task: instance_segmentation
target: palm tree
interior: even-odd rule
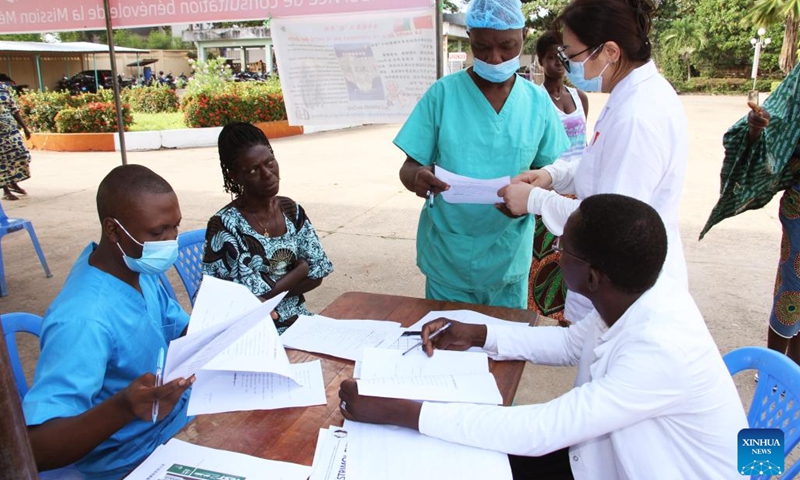
[[[793,69],[797,61],[798,25],[800,27],[800,0],[756,0],[752,10],[746,19],[760,26],[768,26],[784,22],[784,38],[779,61],[781,69],[786,75]]]
[[[704,47],[707,43],[707,39],[703,31],[697,23],[687,18],[682,18],[672,22],[671,26],[664,34],[662,41],[663,45],[668,48],[673,48],[680,56],[682,61],[686,63],[687,69],[687,82],[691,77],[691,56],[698,50]]]

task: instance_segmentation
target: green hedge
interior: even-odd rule
[[[56,116],[61,112],[68,109],[78,109],[87,105],[100,103],[105,105],[113,111],[113,92],[109,90],[100,90],[97,94],[88,93],[74,96],[64,92],[39,91],[30,92],[18,98],[18,102],[21,112],[27,124],[34,132],[59,132],[56,120]],[[124,121],[127,127],[132,122],[129,113]],[[88,132],[92,130],[84,129],[80,131]],[[126,107],[124,105],[123,113]]]
[[[675,81],[671,82],[678,93],[730,94],[745,94],[754,87],[752,79],[740,78],[709,78],[699,77],[686,81]],[[756,88],[761,92],[770,92],[772,88],[773,79],[759,79],[756,83]]]
[[[185,95],[181,102],[184,113],[186,125],[192,128],[222,126],[232,122],[249,122],[253,123],[283,120],[287,119],[285,106],[282,93],[279,86],[276,82],[243,82],[241,83],[228,83],[224,87],[200,93]]]
[[[117,123],[116,110],[113,103],[107,102],[94,102],[74,108],[65,108],[58,113],[55,117],[56,131],[59,133],[88,133],[115,132],[118,130]],[[125,126],[125,130],[129,130],[129,125],[133,123],[133,118],[131,114],[130,108],[127,104],[123,104],[123,123]]]
[[[154,85],[156,86],[138,87],[123,89],[121,93],[122,101],[130,105],[133,112],[152,113],[170,113],[178,111],[179,105],[179,100],[176,92],[165,85]]]

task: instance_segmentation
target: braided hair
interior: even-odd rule
[[[249,123],[241,122],[234,122],[226,125],[222,130],[218,139],[218,149],[225,191],[239,197],[242,193],[242,187],[232,179],[231,173],[236,169],[238,157],[245,149],[257,145],[265,145],[274,155],[274,152],[268,139],[262,130]]]

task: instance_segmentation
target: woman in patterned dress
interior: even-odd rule
[[[301,206],[289,198],[278,196],[280,179],[278,163],[268,139],[260,129],[248,123],[233,123],[224,127],[219,137],[218,146],[225,190],[235,196],[234,200],[215,214],[208,222],[202,271],[206,274],[245,285],[256,295],[265,300],[283,292],[289,292],[276,309],[277,317],[274,321],[280,334],[301,315],[311,315],[305,304],[303,294],[319,286],[323,278],[332,272],[333,268],[310,221]]]
[[[730,128],[723,138],[725,157],[721,172],[721,188],[720,197],[700,235],[701,240],[712,226],[726,218],[736,215],[744,211],[763,207],[778,193],[783,192],[779,208],[779,217],[783,232],[767,340],[767,347],[787,355],[800,365],[800,262],[800,66],[796,66],[761,106],[749,103],[751,111]]]
[[[28,193],[17,184],[22,181],[30,178],[29,166],[30,155],[19,132],[20,127],[26,138],[30,139],[31,133],[20,114],[19,110],[14,101],[11,88],[7,84],[0,82],[0,185],[4,191],[3,200],[19,200],[15,193],[24,195]]]
[[[543,67],[545,79],[542,86],[549,94],[570,141],[570,147],[559,157],[566,159],[579,157],[586,144],[586,116],[588,112],[588,97],[584,92],[564,84],[565,68],[558,58],[558,48],[562,45],[556,31],[546,31],[537,39],[536,50],[539,64]],[[555,319],[563,324],[566,290],[559,264],[560,254],[551,248],[556,237],[548,230],[537,214],[534,236],[533,259],[529,276],[529,293],[528,308]]]

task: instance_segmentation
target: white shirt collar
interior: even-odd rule
[[[659,74],[654,62],[651,60],[632,71],[615,86],[604,108],[612,108],[618,103],[627,98],[632,90],[639,84],[648,79]]]

